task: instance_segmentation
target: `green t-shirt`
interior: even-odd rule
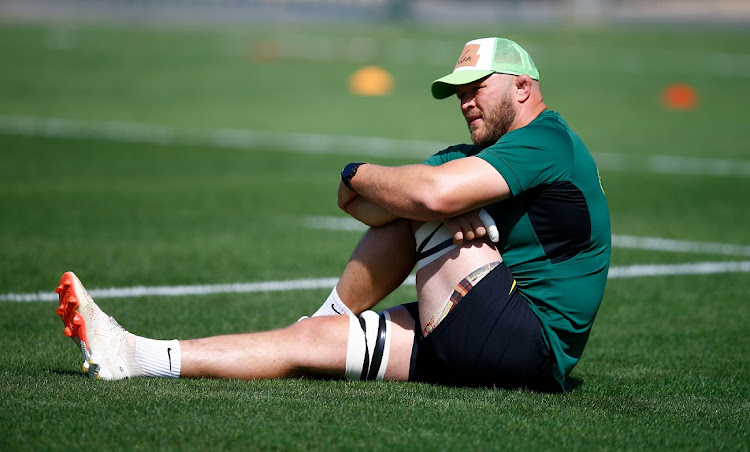
[[[529,302],[532,310],[539,318],[545,338],[554,357],[553,375],[565,389],[565,379],[580,358],[604,293],[611,253],[611,238],[609,212],[596,165],[584,144],[556,112],[546,110],[528,125],[505,134],[497,143],[483,150],[474,145],[456,145],[434,155],[424,163],[435,166],[459,158],[475,156],[488,162],[503,176],[513,194],[510,199],[484,207],[496,221],[500,235],[499,249],[505,263],[511,270],[521,293]]]

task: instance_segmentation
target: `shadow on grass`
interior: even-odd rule
[[[81,378],[88,378],[86,374],[82,372],[78,371],[68,370],[54,369],[50,369],[49,372],[56,375],[63,376],[69,376]]]
[[[575,377],[570,377],[570,376],[566,378],[566,392],[571,392],[577,389],[585,383],[582,379]]]

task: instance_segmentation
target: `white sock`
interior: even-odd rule
[[[343,302],[339,297],[335,286],[331,293],[323,304],[311,317],[321,316],[342,315],[347,315],[354,316],[354,314]]]
[[[181,362],[181,348],[178,340],[157,340],[136,336],[135,339],[135,349],[134,358],[142,369],[142,376],[151,377],[178,378],[180,376]]]

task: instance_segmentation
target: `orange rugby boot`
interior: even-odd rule
[[[59,285],[56,290],[60,302],[57,312],[65,325],[64,334],[74,340],[78,346],[84,359],[83,370],[88,376],[109,380],[115,380],[129,377],[131,373],[129,368],[128,347],[134,340],[132,335],[116,322],[114,318],[106,315],[96,304],[90,296],[76,275],[72,272],[67,272],[62,275]]]

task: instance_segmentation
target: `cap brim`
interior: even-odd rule
[[[495,72],[491,70],[460,70],[462,71],[457,71],[434,81],[431,87],[432,94],[435,99],[444,99],[451,96],[456,93],[456,86],[474,82]]]

